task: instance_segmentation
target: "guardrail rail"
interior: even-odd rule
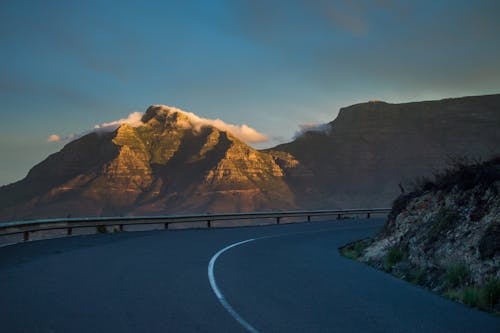
[[[387,214],[392,210],[389,208],[373,208],[371,209],[318,210],[312,210],[272,212],[259,212],[215,214],[178,215],[156,216],[100,217],[80,218],[66,218],[5,222],[0,222],[0,237],[18,234],[23,234],[22,241],[30,241],[30,234],[36,232],[52,230],[66,230],[66,235],[71,236],[75,228],[97,228],[116,227],[115,231],[124,231],[124,226],[162,224],[164,229],[169,229],[169,225],[180,223],[201,222],[206,222],[205,228],[214,228],[213,221],[245,220],[268,219],[275,219],[276,224],[280,224],[284,218],[292,218],[305,217],[307,222],[311,222],[313,217],[320,217],[335,216],[340,219],[346,216],[359,215],[365,215],[368,219],[373,214]]]

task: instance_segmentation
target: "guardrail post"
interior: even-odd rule
[[[120,224],[119,227],[119,231],[122,232],[123,232],[124,228],[123,224]]]
[[[211,228],[211,220],[207,220],[207,228]]]
[[[168,230],[169,223],[164,223],[164,229]]]
[[[367,219],[370,219],[370,213],[368,211],[367,215]]]
[[[311,217],[309,214],[307,217],[307,222],[311,222]]]
[[[72,235],[72,227],[68,227],[67,231],[67,235],[70,236]]]
[[[29,239],[29,231],[25,231],[23,236],[23,240],[26,241],[30,240]]]
[[[276,218],[277,224],[280,224],[280,217],[278,217]]]
[[[341,214],[337,214],[337,219],[341,219]]]

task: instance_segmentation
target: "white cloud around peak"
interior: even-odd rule
[[[306,123],[306,124],[299,125],[299,130],[295,132],[294,136],[292,137],[295,139],[303,135],[304,133],[313,131],[314,132],[321,132],[327,134],[328,134],[331,128],[330,124],[327,123],[321,124]]]
[[[220,119],[214,119],[202,118],[191,112],[184,111],[180,109],[171,107],[165,107],[172,111],[179,112],[187,116],[195,129],[198,130],[204,126],[212,126],[217,128],[223,131],[229,132],[241,140],[248,143],[254,143],[265,142],[269,140],[268,136],[264,134],[259,132],[253,128],[245,124],[240,125],[230,124],[225,122]]]
[[[204,126],[212,126],[217,128],[220,130],[229,132],[241,140],[248,143],[256,143],[265,142],[269,140],[268,136],[245,124],[240,125],[230,124],[225,122],[220,119],[211,119],[200,117],[191,112],[184,111],[178,108],[161,105],[160,107],[165,110],[182,113],[187,117],[192,128],[198,131]],[[126,124],[133,127],[138,127],[145,124],[141,121],[144,112],[131,112],[128,117],[96,125],[91,131],[102,132],[106,132],[115,130],[120,126]],[[49,142],[69,141],[73,139],[78,138],[88,133],[87,131],[77,135],[72,134],[66,137],[55,134],[50,135],[47,140]]]
[[[106,123],[103,123],[99,125],[94,125],[94,129],[104,130],[106,129],[113,130],[120,126],[121,125],[126,124],[133,127],[137,127],[143,125],[142,121],[141,121],[143,114],[142,112],[133,112],[129,114],[127,118],[124,118],[110,122]]]

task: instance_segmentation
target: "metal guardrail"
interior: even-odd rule
[[[366,218],[370,218],[371,214],[387,214],[392,210],[389,208],[375,208],[373,209],[322,210],[300,211],[266,212],[216,214],[180,215],[156,216],[118,217],[65,218],[38,220],[7,222],[0,223],[0,236],[19,234],[23,234],[23,240],[26,241],[30,240],[30,233],[39,231],[56,230],[66,229],[68,236],[72,235],[73,229],[78,228],[86,228],[113,227],[117,226],[119,231],[124,231],[124,226],[137,225],[163,224],[165,229],[169,229],[169,225],[178,223],[201,222],[206,222],[206,228],[213,228],[212,221],[219,221],[259,219],[275,219],[277,224],[280,224],[282,218],[301,217],[305,217],[309,223],[313,217],[330,216],[335,216],[339,219],[345,216],[353,215],[366,214]]]

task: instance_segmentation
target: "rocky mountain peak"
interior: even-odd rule
[[[141,120],[144,124],[161,124],[167,127],[186,128],[190,128],[194,127],[194,125],[189,117],[188,113],[174,107],[163,105],[151,105],[146,111]]]
[[[284,173],[271,154],[255,150],[229,131],[235,125],[228,125],[220,120],[205,119],[189,112],[163,105],[152,105],[146,111],[138,123],[121,122],[113,131],[94,132],[67,144],[64,149],[34,167],[29,177],[9,186],[0,188],[0,220],[13,220],[45,217],[84,216],[152,215],[170,213],[219,212],[265,210],[276,207],[283,209],[295,209],[294,195],[284,179]]]

